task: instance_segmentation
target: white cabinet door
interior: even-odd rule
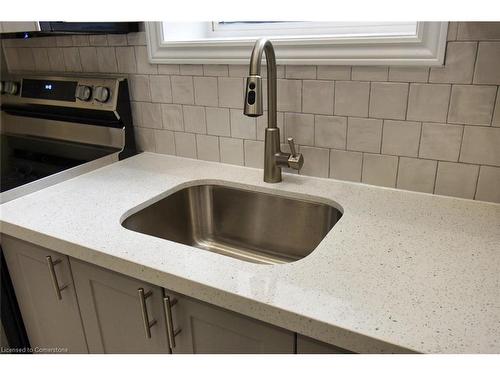
[[[1,22],[1,32],[6,33],[27,32],[36,31],[40,31],[39,23],[37,22],[19,22],[15,21],[17,22]]]
[[[23,319],[32,348],[52,349],[74,353],[87,353],[88,351],[73,283],[68,257],[29,243],[11,237],[3,236],[1,244],[5,257]],[[56,294],[55,283],[61,288],[66,285],[60,292],[60,300]],[[47,256],[50,256],[53,264],[53,275],[48,264]]]
[[[350,351],[322,342],[313,339],[308,337],[297,334],[297,354],[353,354]]]
[[[295,334],[291,332],[215,306],[211,305],[177,294],[165,292],[172,299],[178,300],[176,304],[172,306],[172,321],[174,331],[181,330],[175,337],[175,345],[172,349],[173,354],[190,354],[194,353],[213,354],[260,354],[283,353],[293,354],[295,350]]]
[[[93,353],[169,353],[169,349],[166,335],[165,318],[162,299],[163,290],[159,287],[77,260],[71,259],[71,265],[78,297],[85,331],[88,339],[89,351]],[[150,296],[145,299],[145,310],[149,322],[157,321],[150,327],[151,337],[146,337],[145,321],[140,297],[138,293],[138,288],[143,288],[145,293],[151,292]]]

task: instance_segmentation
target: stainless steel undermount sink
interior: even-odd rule
[[[312,252],[342,216],[341,210],[326,204],[219,185],[197,185],[182,189],[150,205],[125,219],[122,224],[127,229],[191,246],[254,263],[273,264],[292,262],[303,258]]]

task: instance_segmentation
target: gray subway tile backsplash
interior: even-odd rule
[[[441,67],[411,66],[309,66],[278,65],[278,122],[282,142],[292,135],[307,159],[301,174],[325,177],[500,203],[500,71],[497,66],[500,56],[500,22],[450,22],[445,64]],[[249,73],[246,65],[204,65],[152,64],[148,61],[145,31],[125,35],[65,36],[3,41],[2,46],[9,71],[82,74],[103,73],[119,73],[129,78],[135,130],[138,145],[141,150],[262,168],[264,129],[267,123],[267,111],[257,119],[245,117],[242,113],[244,93],[244,77]],[[265,66],[262,72],[263,77],[267,76]]]

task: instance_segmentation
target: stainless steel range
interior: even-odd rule
[[[9,79],[1,82],[0,163],[0,204],[74,177],[127,157],[136,153],[127,81],[123,78],[103,77],[82,77],[10,76]],[[0,237],[0,275],[1,323],[8,342],[0,344],[18,348],[29,348],[29,343],[17,303],[1,248]]]
[[[11,76],[8,81],[1,81],[1,163],[0,202],[5,202],[132,155],[136,153],[133,131],[127,80],[123,78],[108,77],[32,76]]]

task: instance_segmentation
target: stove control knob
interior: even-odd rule
[[[100,86],[99,86],[95,88],[94,93],[94,99],[99,102],[104,103],[108,101],[110,97],[110,89],[106,87]]]
[[[84,85],[78,85],[75,92],[75,97],[80,100],[83,101],[88,101],[91,99],[92,93],[92,89],[90,86]]]
[[[9,81],[3,81],[1,85],[1,93],[4,94],[17,95],[19,91],[19,85],[17,82]]]

